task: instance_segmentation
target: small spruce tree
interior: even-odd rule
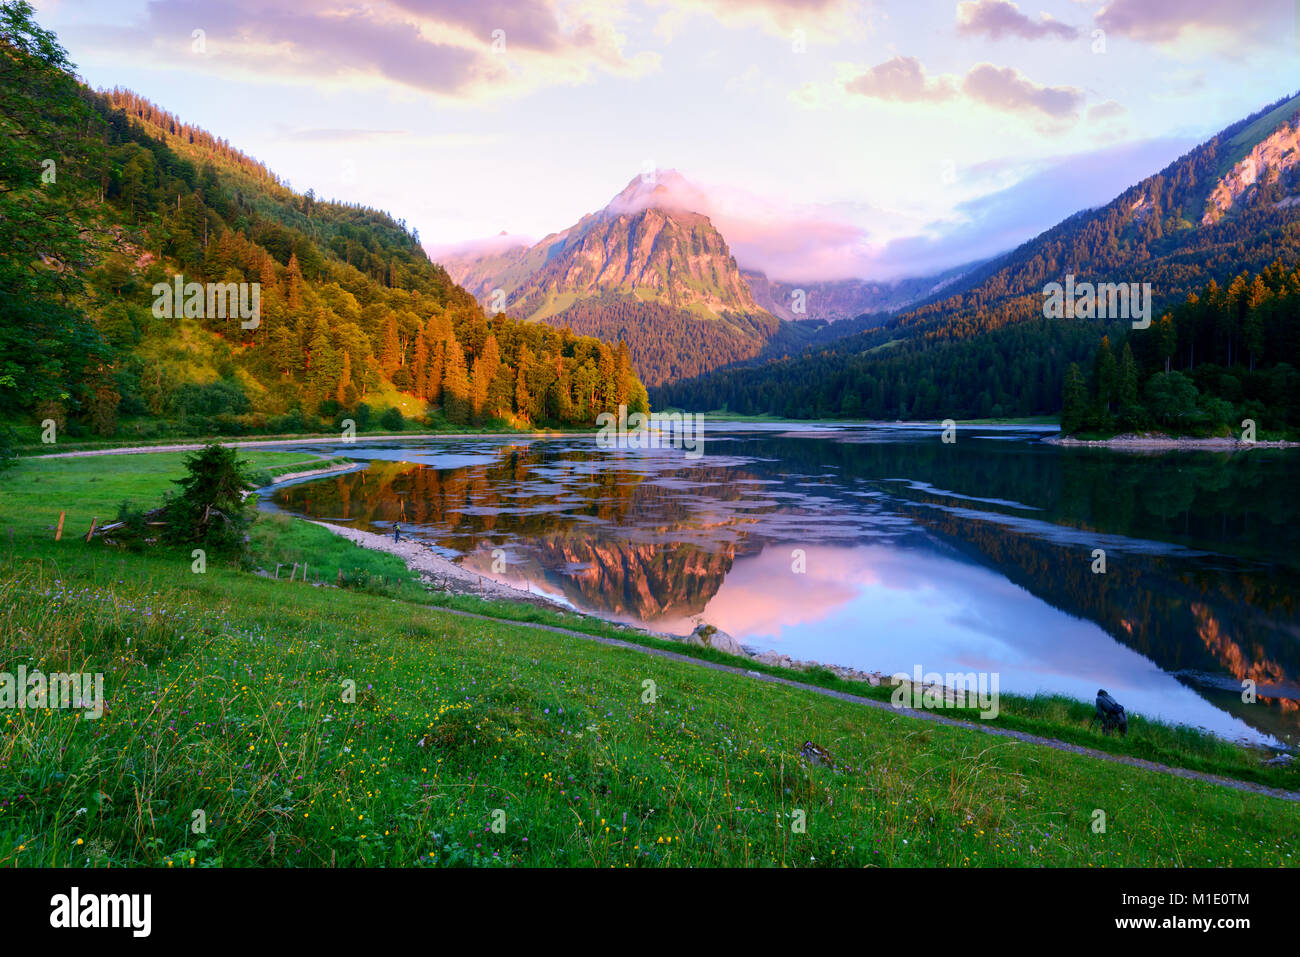
[[[236,451],[218,444],[212,444],[185,458],[186,476],[173,482],[181,488],[178,494],[168,496],[165,511],[167,526],[164,538],[172,543],[201,544],[216,551],[237,551],[243,548],[246,530],[251,521],[251,508],[243,493],[255,487],[248,477],[245,462],[238,459]]]

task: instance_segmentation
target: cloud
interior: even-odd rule
[[[1097,121],[1121,117],[1127,113],[1127,109],[1121,104],[1114,100],[1109,100],[1093,106],[1088,110],[1087,117],[1089,121]]]
[[[1022,13],[1017,5],[1007,0],[963,0],[957,7],[957,33],[966,36],[986,36],[996,41],[1008,35],[1030,40],[1051,37],[1074,40],[1079,34],[1079,28],[1062,23],[1043,12],[1037,22]]]
[[[142,21],[90,27],[100,43],[108,35],[113,48],[131,56],[144,52],[182,69],[246,77],[279,76],[316,84],[332,81],[354,83],[362,76],[449,98],[468,100],[521,93],[547,85],[585,83],[597,69],[611,74],[638,75],[658,68],[658,55],[646,52],[626,57],[617,24],[622,15],[620,4],[584,5],[577,14],[559,0],[390,0],[355,5],[327,0],[298,0],[281,8],[252,0],[229,0],[218,5],[202,0],[152,0]],[[205,50],[191,51],[192,31],[203,30]]]
[[[557,12],[546,0],[389,0],[392,6],[424,19],[465,29],[469,34],[488,42],[494,38],[494,31],[501,31],[506,45],[546,52],[562,51],[571,43],[581,46],[593,39],[592,31],[586,25],[569,37],[561,30]]]
[[[706,16],[728,27],[756,27],[771,35],[791,39],[797,29],[807,39],[832,45],[848,39],[860,38],[871,31],[870,10],[859,0],[651,0],[651,7],[666,7],[656,27],[656,32],[668,40],[693,16]]]
[[[1083,91],[1073,87],[1051,87],[1035,84],[1010,66],[1000,68],[988,63],[980,63],[969,71],[962,85],[963,92],[969,97],[997,109],[1012,112],[1037,112],[1055,120],[1077,119],[1084,100]]]
[[[423,246],[433,262],[454,261],[467,261],[496,256],[517,250],[521,251],[533,245],[535,239],[523,235],[511,234],[504,231],[495,236],[455,243],[445,243],[439,244],[427,243]]]
[[[968,99],[1004,112],[1027,113],[1057,121],[1077,119],[1084,100],[1083,91],[1073,87],[1053,87],[1036,84],[1013,68],[981,63],[972,68],[960,82],[949,74],[929,78],[918,58],[897,56],[844,81],[845,91],[870,98],[901,102],[939,102],[952,99],[959,92]]]
[[[955,83],[948,77],[928,78],[924,67],[917,58],[897,56],[880,64],[844,83],[847,91],[871,98],[904,102],[930,101],[935,102],[951,98],[956,92]]]
[[[1294,42],[1297,12],[1294,0],[1251,0],[1237,3],[1220,0],[1112,0],[1097,13],[1096,22],[1103,30],[1153,44],[1172,46],[1184,43],[1238,52],[1250,47]]]

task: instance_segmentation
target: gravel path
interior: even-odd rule
[[[559,432],[551,433],[537,432],[528,433],[406,433],[358,436],[355,444],[376,441],[403,440],[469,440],[498,438],[529,439],[561,438],[568,436],[598,434],[594,432]],[[142,454],[156,452],[182,452],[197,451],[205,447],[208,442],[164,445],[108,448],[65,452],[45,453],[24,457],[39,458],[61,458],[124,454]],[[236,448],[257,448],[308,445],[334,445],[345,444],[340,436],[326,437],[310,437],[298,439],[285,439],[230,441],[219,439],[212,440],[227,447]]]

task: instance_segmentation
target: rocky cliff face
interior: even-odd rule
[[[562,297],[582,298],[607,293],[624,293],[696,313],[703,317],[720,317],[729,312],[761,313],[724,240],[706,216],[682,210],[665,210],[652,206],[632,213],[608,213],[594,218],[584,229],[574,230],[540,270],[523,280],[509,300],[520,303],[522,313],[533,314]]]
[[[450,275],[489,307],[494,290],[503,291],[507,312],[523,318],[548,318],[581,299],[622,294],[690,312],[699,318],[720,318],[729,314],[768,315],[755,301],[722,235],[706,216],[690,209],[701,202],[700,194],[673,171],[658,171],[652,176],[634,178],[605,208],[531,246],[513,246],[477,256],[444,261]]]
[[[1214,185],[1208,197],[1201,224],[1210,225],[1218,222],[1235,207],[1250,205],[1261,186],[1278,183],[1294,192],[1300,178],[1300,115],[1279,126],[1275,131],[1259,142]],[[1278,206],[1295,204],[1297,196],[1285,196],[1278,201]]]

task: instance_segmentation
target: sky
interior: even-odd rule
[[[95,88],[127,87],[263,162],[296,189],[384,209],[414,228],[434,253],[503,233],[535,241],[603,207],[635,178],[674,169],[702,194],[739,263],[786,282],[926,275],[1010,249],[1083,207],[1101,205],[1225,126],[1300,87],[1300,0],[1046,0],[1018,5],[1007,0],[371,0],[34,0],[39,23],[56,31],[83,79]]]

